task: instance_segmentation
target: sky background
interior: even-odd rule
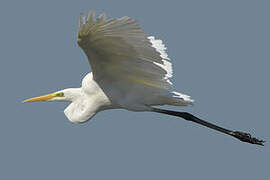
[[[44,1],[30,0],[1,0],[0,5],[0,52],[1,111],[0,130],[0,179],[71,179],[88,179],[103,180],[107,179],[128,180],[139,180],[222,179],[268,179],[270,175],[270,146],[267,142],[265,147],[243,143],[226,135],[178,118],[154,113],[135,113],[122,110],[111,110],[99,113],[90,122],[83,124],[70,124],[63,112],[68,103],[58,102],[21,104],[23,99],[67,88],[80,86],[81,80],[90,70],[86,57],[76,43],[79,13],[94,9],[99,14],[105,11],[109,17],[121,17],[126,15],[135,18],[149,35],[162,39],[168,48],[168,53],[174,66],[174,75],[173,80],[176,90],[191,95],[196,101],[193,107],[165,107],[180,111],[187,111],[204,119],[227,128],[249,132],[258,137],[270,142],[269,121],[270,36],[269,11],[270,5],[269,1],[228,0],[224,1],[188,1],[104,0],[84,0],[64,1],[48,0]]]

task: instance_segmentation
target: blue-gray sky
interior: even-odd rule
[[[172,1],[82,0],[66,1],[2,0],[0,4],[0,20],[1,24],[0,43],[1,116],[0,127],[0,179],[93,179],[98,180],[111,179],[124,180],[153,179],[157,180],[172,179],[261,179],[269,179],[270,153],[269,143],[264,147],[247,144],[220,133],[174,117],[151,113],[135,113],[122,110],[112,110],[100,113],[86,124],[70,124],[62,112],[69,103],[42,103],[22,104],[21,101],[26,98],[70,87],[78,87],[84,75],[90,71],[86,57],[76,43],[76,37],[79,13],[94,9],[97,13],[106,12],[109,17],[129,16],[138,20],[147,34],[162,39],[168,48],[168,53],[174,65],[174,74],[173,81],[177,90],[190,95],[196,100],[195,105],[191,107],[177,107],[172,109],[190,112],[206,120],[228,128],[250,132],[270,142],[269,123],[269,89],[270,46],[269,1],[230,0],[226,1]]]

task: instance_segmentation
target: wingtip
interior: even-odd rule
[[[91,22],[95,21],[96,17],[96,12],[94,10],[90,10],[88,13],[87,21],[88,23]]]

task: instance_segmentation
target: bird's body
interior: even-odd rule
[[[171,92],[160,89],[157,89],[145,86],[139,88],[134,85],[129,92],[125,91],[119,92],[118,86],[114,86],[115,82],[102,82],[104,81],[97,82],[94,80],[92,72],[90,72],[82,79],[82,88],[71,88],[61,91],[65,94],[73,93],[72,103],[66,108],[64,112],[70,121],[76,123],[81,123],[86,121],[90,119],[98,112],[109,109],[124,109],[132,111],[152,111],[152,106],[161,105],[170,105],[185,106],[193,102],[187,95],[182,94],[175,92]]]
[[[235,137],[243,141],[262,145],[262,142],[244,133],[231,131],[203,121],[188,113],[175,112],[156,108],[154,106],[161,105],[186,106],[193,103],[193,100],[187,95],[174,91],[170,79],[173,74],[171,62],[166,52],[166,48],[162,41],[156,39],[152,36],[147,37],[143,30],[139,25],[137,21],[129,17],[125,17],[106,20],[105,14],[101,14],[96,20],[94,11],[90,11],[87,20],[83,14],[80,15],[78,37],[77,41],[79,45],[85,53],[92,68],[92,72],[88,73],[82,81],[82,86],[79,88],[70,88],[62,90],[46,95],[25,100],[24,102],[43,101],[69,101],[72,103],[65,109],[64,113],[71,122],[78,123],[83,123],[90,119],[98,112],[108,109],[124,109],[137,112],[142,111],[148,111],[166,114],[181,117],[187,120],[192,121],[211,128]]]

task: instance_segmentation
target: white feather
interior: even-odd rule
[[[171,78],[173,75],[172,65],[170,61],[169,63],[170,57],[169,59],[167,52],[166,54],[166,49],[167,49],[163,43],[162,44],[162,40],[158,40],[153,36],[149,36],[148,38],[152,44],[152,47],[154,47],[156,51],[160,53],[160,56],[162,59],[163,64],[158,63],[154,62],[157,65],[163,68],[167,73],[164,78],[165,79],[166,79],[168,83],[172,84],[172,82],[168,79]]]

